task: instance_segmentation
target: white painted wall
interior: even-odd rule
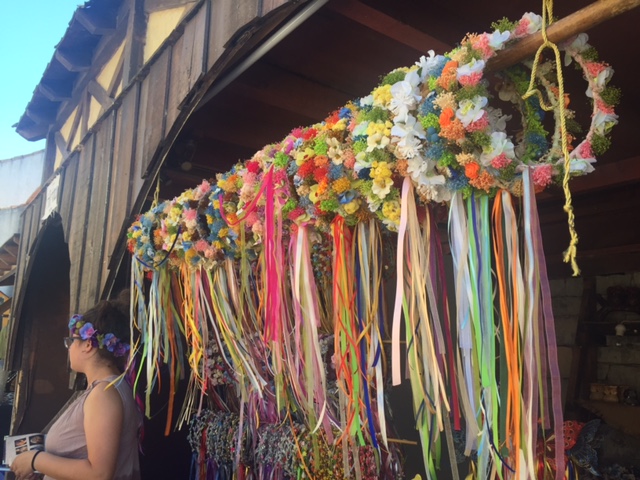
[[[0,160],[0,209],[22,205],[26,202],[41,184],[44,164],[44,150],[3,160]]]
[[[41,186],[44,166],[44,149],[30,154],[0,160],[0,245],[2,245],[15,234],[19,232],[21,216],[26,207],[27,202],[33,194]]]

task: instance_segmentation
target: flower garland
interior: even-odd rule
[[[279,143],[266,146],[250,160],[221,175],[214,186],[206,182],[169,202],[164,202],[143,215],[129,228],[129,248],[149,269],[167,259],[173,264],[213,266],[223,255],[236,255],[238,247],[248,251],[258,248],[264,235],[264,199],[251,206],[269,166],[276,167],[274,181],[279,187],[283,213],[291,223],[314,223],[319,230],[328,232],[330,222],[339,214],[350,226],[375,216],[391,231],[397,231],[400,215],[400,178],[410,177],[422,202],[448,202],[455,191],[462,191],[466,198],[474,192],[493,196],[500,188],[521,195],[521,173],[531,167],[537,192],[559,182],[565,166],[559,143],[560,132],[558,119],[551,139],[542,125],[544,114],[536,97],[521,100],[528,73],[520,67],[505,72],[499,85],[498,97],[516,104],[522,116],[522,142],[517,146],[507,132],[508,115],[490,104],[489,83],[484,75],[486,63],[510,42],[541,29],[541,17],[528,12],[518,22],[499,21],[492,33],[467,35],[459,47],[442,56],[431,51],[411,67],[393,70],[372,93],[334,112],[320,124],[294,130]],[[587,96],[593,99],[591,123],[585,138],[570,150],[571,176],[592,172],[595,156],[604,153],[610,144],[609,135],[618,118],[614,110],[620,96],[619,89],[608,85],[614,70],[599,59],[583,33],[563,44],[567,64],[573,61],[582,70],[588,85]],[[552,103],[557,103],[553,64],[547,62],[537,71]],[[571,140],[575,140],[580,128],[568,112]],[[246,237],[241,248],[236,244],[242,228]]]
[[[69,321],[68,327],[72,337],[79,337],[84,340],[91,340],[92,345],[97,348],[103,348],[109,351],[116,357],[121,357],[127,355],[130,349],[130,345],[116,337],[113,333],[102,333],[96,330],[91,322],[86,322],[81,314],[74,314]]]

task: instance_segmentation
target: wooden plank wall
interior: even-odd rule
[[[126,126],[135,124],[138,111],[139,90],[138,85],[133,89],[132,94],[127,96],[114,113],[115,117],[112,174],[111,186],[108,199],[109,211],[106,228],[106,236],[104,248],[102,277],[99,285],[104,285],[109,274],[108,267],[112,254],[120,236],[122,226],[128,217],[131,207],[134,184],[136,179],[136,192],[141,188],[142,180],[139,175],[134,178],[133,171],[135,164],[135,137],[133,128],[125,128]]]
[[[147,177],[149,170],[161,160],[160,155],[177,135],[191,112],[184,108],[197,93],[203,94],[223,68],[237,45],[227,45],[230,39],[246,25],[291,0],[202,0],[169,38],[149,65],[143,70],[84,138],[81,145],[68,158],[61,169],[60,197],[58,211],[62,219],[71,262],[70,281],[70,307],[73,312],[80,312],[92,306],[100,297],[109,275],[108,269],[117,245],[122,243],[122,236],[134,214],[133,210],[147,194],[153,179]],[[24,212],[16,282],[18,292],[26,286],[23,281],[28,261],[28,253],[39,231],[47,191],[43,191]]]

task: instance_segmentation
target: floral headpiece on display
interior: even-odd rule
[[[543,19],[529,12],[516,22],[503,19],[493,25],[493,32],[467,35],[458,47],[442,56],[431,51],[412,66],[396,69],[385,76],[371,94],[349,103],[315,125],[295,129],[279,143],[270,144],[211,183],[206,181],[173,200],[162,203],[140,217],[129,230],[129,250],[150,270],[169,260],[168,264],[210,267],[226,257],[237,255],[239,249],[254,252],[265,235],[265,183],[271,184],[283,219],[294,225],[310,224],[326,234],[333,219],[340,215],[350,226],[376,216],[389,231],[397,231],[400,219],[402,177],[410,177],[422,203],[448,203],[456,192],[494,196],[500,189],[522,195],[522,174],[531,169],[535,190],[540,192],[552,184],[562,185],[566,168],[570,177],[592,172],[596,156],[605,152],[610,144],[609,132],[619,119],[613,110],[620,97],[619,89],[608,85],[614,70],[600,59],[584,33],[559,45],[566,55],[565,65],[574,62],[588,84],[586,95],[592,101],[591,124],[583,130],[568,107],[569,95],[559,100],[561,78],[556,61],[526,62],[497,74],[496,97],[484,73],[487,62],[501,50],[524,36],[540,31]],[[506,130],[510,116],[494,105],[500,101],[514,109],[521,123],[514,135]],[[532,95],[529,84],[532,75],[545,95]],[[553,122],[544,122],[547,110],[553,110]],[[568,160],[561,146],[566,131]]]
[[[129,344],[121,340],[111,333],[104,334],[95,329],[92,323],[84,320],[82,315],[76,314],[70,318],[68,327],[72,336],[78,336],[84,340],[91,340],[93,346],[99,348],[104,348],[117,357],[125,356],[129,352],[130,348]]]

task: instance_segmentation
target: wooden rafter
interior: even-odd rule
[[[547,36],[550,41],[557,43],[564,41],[579,33],[584,32],[599,24],[640,6],[640,0],[599,0],[554,23],[547,30]],[[524,38],[511,47],[501,52],[487,62],[487,70],[500,70],[517,63],[533,55],[543,42],[542,33],[537,33]]]
[[[425,52],[431,49],[441,52],[450,50],[451,46],[390,16],[383,13],[356,0],[342,0],[338,2],[332,2],[328,4],[327,8],[336,12],[381,34],[410,47],[420,52]]]

